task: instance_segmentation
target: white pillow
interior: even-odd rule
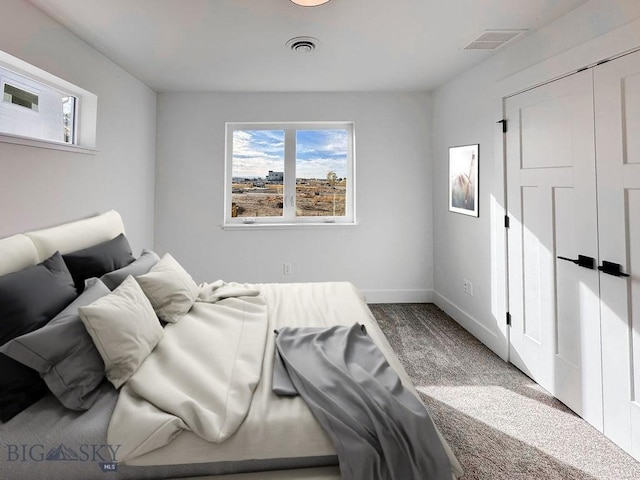
[[[105,364],[105,375],[117,389],[129,379],[159,342],[164,333],[149,301],[134,278],[130,276],[111,293],[86,306],[78,308],[80,317],[92,339]]]
[[[192,278],[172,256],[167,253],[146,274],[135,277],[150,301],[158,317],[169,323],[175,323],[190,310],[199,294],[199,288]]]

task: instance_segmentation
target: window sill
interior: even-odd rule
[[[37,139],[23,136],[0,133],[0,142],[42,148],[65,151],[93,155],[99,152],[97,149],[84,147],[82,146],[69,144],[48,140]]]
[[[321,223],[267,223],[227,224],[221,225],[221,229],[233,231],[234,230],[238,231],[245,230],[270,230],[293,229],[310,229],[333,228],[346,228],[358,226],[357,222],[344,223],[326,222]]]

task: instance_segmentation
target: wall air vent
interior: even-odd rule
[[[475,40],[463,48],[466,50],[492,50],[496,49],[520,36],[528,30],[487,30]]]
[[[320,41],[312,37],[296,37],[289,40],[286,44],[287,48],[291,49],[293,52],[300,53],[309,53],[316,49]]]

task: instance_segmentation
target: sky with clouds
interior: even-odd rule
[[[336,173],[339,178],[345,178],[347,173],[347,151],[348,145],[347,130],[298,130],[296,136],[296,178],[326,178],[328,172],[332,171]],[[284,130],[235,130],[233,137],[233,177],[260,178],[265,178],[269,170],[276,171],[284,171]]]

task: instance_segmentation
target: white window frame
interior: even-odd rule
[[[60,92],[67,96],[76,97],[74,131],[74,143],[70,143],[27,136],[16,135],[0,131],[0,142],[11,143],[36,147],[92,154],[96,154],[97,100],[96,95],[5,52],[0,50],[0,67],[35,81]]]
[[[356,217],[355,146],[354,121],[327,121],[325,122],[230,122],[225,123],[226,135],[225,148],[224,221],[223,228],[237,228],[242,229],[263,228],[335,226],[348,226],[357,225]],[[232,200],[233,152],[233,140],[234,132],[239,130],[283,130],[285,135],[283,198],[284,207],[282,216],[274,217],[231,217]],[[348,143],[347,148],[347,179],[345,216],[295,216],[296,182],[296,130],[347,130]]]

